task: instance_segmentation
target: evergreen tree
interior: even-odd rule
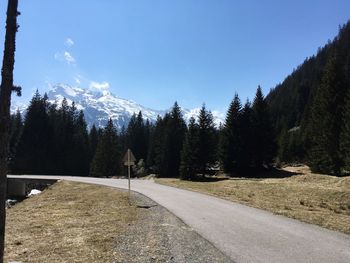
[[[250,173],[251,171],[253,161],[254,149],[253,129],[252,124],[252,109],[251,104],[249,100],[247,100],[242,110],[241,111],[239,123],[240,125],[240,134],[242,149],[241,147],[240,158],[240,163],[241,171],[239,172],[245,172],[245,171]]]
[[[199,129],[198,162],[198,168],[200,173],[204,176],[208,169],[214,165],[216,161],[216,152],[217,150],[215,125],[213,119],[212,113],[206,110],[205,105],[203,105],[200,111],[198,119]]]
[[[290,138],[287,130],[284,128],[281,133],[278,139],[278,146],[279,144],[278,151],[278,155],[277,153],[280,162],[289,162],[287,161],[291,160],[291,154],[289,146],[289,142]]]
[[[144,126],[144,130],[145,146],[145,155],[143,159],[147,167],[147,160],[150,146],[151,142],[151,137],[153,129],[153,126],[151,122],[147,119]]]
[[[242,145],[242,137],[240,123],[242,106],[239,98],[237,93],[234,98],[230,105],[222,132],[220,146],[221,150],[220,152],[223,168],[226,173],[232,173],[241,169],[242,163],[240,159],[242,156],[242,152],[244,145]]]
[[[117,132],[112,120],[110,118],[107,124],[102,133],[101,137],[98,143],[95,155],[92,162],[90,172],[90,176],[97,177],[110,177],[118,175],[121,173],[121,160],[120,145],[119,145]]]
[[[342,113],[346,92],[342,70],[336,53],[332,53],[328,61],[322,81],[315,98],[312,109],[312,115],[308,137],[311,143],[308,159],[311,169],[316,172],[336,174],[340,174],[342,163],[339,140],[341,128]]]
[[[199,136],[199,129],[198,125],[192,116],[189,121],[188,130],[185,139],[181,155],[181,159],[180,174],[181,179],[192,180],[198,172],[198,167],[197,162],[198,164]]]
[[[163,146],[164,130],[165,122],[159,115],[156,122],[154,126],[151,130],[150,139],[150,144],[148,150],[146,165],[149,167],[152,172],[160,174],[159,173],[159,168],[163,158]],[[163,118],[167,119],[168,114]]]
[[[12,171],[15,173],[42,174],[50,174],[52,165],[52,156],[49,151],[52,147],[53,133],[52,128],[49,122],[48,113],[48,104],[46,98],[41,97],[37,90],[28,107],[23,127],[22,135],[18,144],[17,153],[12,166]]]
[[[70,170],[72,171],[68,174],[86,176],[89,174],[90,157],[89,155],[90,151],[89,144],[89,137],[83,111],[79,111],[78,115],[75,116],[73,128],[72,148],[71,153],[72,151],[71,165]]]
[[[9,156],[10,162],[9,166],[11,170],[11,167],[13,162],[14,156],[15,158],[17,148],[22,132],[23,126],[22,117],[19,111],[17,111],[16,114],[11,116],[11,120],[10,137],[10,147]]]
[[[158,154],[159,168],[159,172],[162,177],[178,177],[180,168],[181,157],[181,153],[186,131],[186,125],[181,113],[181,110],[176,101],[170,113],[164,117],[164,124],[165,124],[163,137],[162,139],[163,143],[162,143],[160,151]],[[163,156],[159,156],[160,153]]]
[[[254,148],[253,163],[255,167],[259,169],[264,166],[268,166],[271,164],[275,149],[274,134],[272,125],[267,105],[265,100],[260,86],[258,86],[255,98],[252,107],[252,130],[253,134],[252,138],[254,143]]]
[[[169,113],[165,114],[164,118],[158,117],[156,124],[151,130],[151,136],[147,160],[147,164],[151,171],[156,173],[160,176],[165,177],[177,177],[179,174],[181,158],[181,153],[186,131],[186,125],[181,113],[180,108],[176,102]]]
[[[347,95],[345,104],[344,108],[343,119],[343,123],[340,138],[341,157],[344,164],[344,168],[348,171],[350,171],[350,87],[348,87]]]
[[[94,123],[90,131],[89,136],[89,146],[90,152],[89,157],[90,155],[89,162],[90,163],[91,163],[96,151],[97,146],[99,137],[97,129]]]
[[[141,110],[136,117],[134,113],[130,120],[127,130],[126,137],[127,135],[127,148],[130,148],[134,154],[136,159],[138,160],[147,158],[147,146],[149,138],[148,139],[145,124],[143,118]]]

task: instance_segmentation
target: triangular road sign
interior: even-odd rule
[[[133,154],[130,149],[128,149],[124,156],[122,160],[124,164],[124,165],[128,166],[129,165],[134,165],[136,160],[135,156]]]

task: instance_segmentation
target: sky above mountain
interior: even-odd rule
[[[73,86],[102,90],[109,90],[120,97],[133,100],[147,107],[160,110],[170,108],[176,100],[184,108],[196,108],[205,102],[208,109],[225,111],[234,95],[237,91],[242,99],[253,98],[257,85],[261,85],[265,94],[273,87],[280,82],[307,57],[316,53],[318,48],[337,35],[338,27],[349,19],[350,1],[346,0],[292,0],[285,1],[235,0],[179,0],[175,1],[149,0],[116,1],[106,0],[93,1],[79,0],[33,0],[29,1],[19,0],[19,8],[22,14],[18,19],[20,25],[17,41],[15,72],[15,84],[23,86],[23,97],[17,101],[28,101],[36,89],[43,92],[57,83],[66,83]],[[5,11],[6,1],[2,1],[0,21],[1,25],[0,36],[3,44],[4,39]]]

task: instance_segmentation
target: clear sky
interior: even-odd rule
[[[318,47],[322,46],[337,34],[339,25],[350,19],[350,0],[172,0],[19,0],[19,8],[22,14],[19,18],[20,29],[18,33],[15,72],[15,84],[23,86],[23,96],[21,100],[29,100],[35,89],[44,92],[53,84],[58,83],[107,89],[122,98],[131,99],[145,106],[156,109],[167,109],[177,100],[182,107],[189,108],[199,107],[204,101],[209,109],[224,111],[237,91],[243,101],[248,97],[253,99],[256,88],[260,83],[265,94],[273,87],[280,82],[307,57],[316,53]],[[3,44],[6,6],[7,1],[2,0],[0,20],[1,26],[0,37]]]

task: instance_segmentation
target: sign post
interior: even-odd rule
[[[130,149],[129,148],[123,158],[123,161],[125,166],[128,166],[128,189],[129,201],[130,199],[130,191],[131,189],[130,182],[131,166],[135,164],[136,159]]]

